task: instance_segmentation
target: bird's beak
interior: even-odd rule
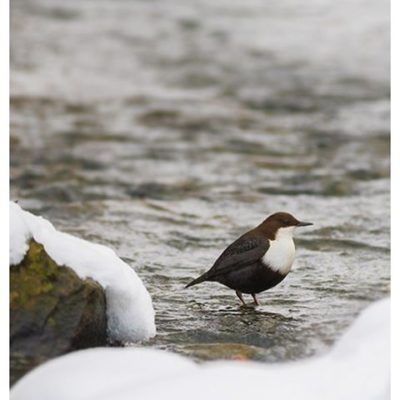
[[[299,224],[298,222],[297,227],[301,227],[313,225],[313,223],[309,222],[305,222],[299,221]]]

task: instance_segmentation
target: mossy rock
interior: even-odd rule
[[[49,256],[41,244],[31,240],[28,251],[21,263],[10,268],[10,366],[11,385],[17,380],[34,367],[47,360],[74,350],[107,345],[106,299],[103,288],[96,282],[90,279],[82,280],[71,268],[64,266],[60,267]]]

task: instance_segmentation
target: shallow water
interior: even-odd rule
[[[12,2],[11,85],[11,194],[26,208],[51,220],[60,229],[110,246],[139,273],[151,293],[157,314],[158,336],[145,345],[169,349],[201,359],[224,358],[249,358],[273,361],[294,359],[324,351],[366,304],[389,294],[389,72],[388,2],[311,0],[307,3],[291,0],[277,2],[251,1],[94,1],[16,0]],[[274,211],[285,210],[316,224],[297,233],[297,257],[294,270],[279,286],[260,295],[260,308],[240,308],[233,292],[212,282],[184,290],[184,285],[209,267],[227,244]]]

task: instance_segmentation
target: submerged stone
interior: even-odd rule
[[[181,353],[199,360],[219,360],[223,359],[228,360],[262,360],[264,357],[265,350],[255,346],[237,343],[232,343],[228,342],[226,343],[203,343],[186,345],[180,349]]]
[[[64,266],[58,266],[49,256],[41,244],[31,240],[29,244],[29,248],[23,260],[17,265],[10,267],[10,379],[12,384],[31,369],[49,359],[74,350],[106,345],[107,341],[106,301],[104,290],[98,283],[91,279],[82,280],[71,268]]]

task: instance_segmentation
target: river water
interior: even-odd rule
[[[12,0],[11,9],[11,194],[22,206],[51,220],[57,228],[111,247],[139,273],[152,296],[157,315],[158,337],[145,344],[186,354],[197,359],[246,358],[274,361],[296,359],[325,351],[368,303],[388,295],[390,287],[389,249],[389,6],[387,1],[350,0],[344,1],[314,0],[247,1],[175,0],[170,1],[96,0]],[[184,290],[184,285],[209,268],[226,245],[274,211],[285,210],[316,225],[297,231],[297,256],[294,270],[279,286],[260,295],[261,308],[241,308],[233,292],[212,282]]]

